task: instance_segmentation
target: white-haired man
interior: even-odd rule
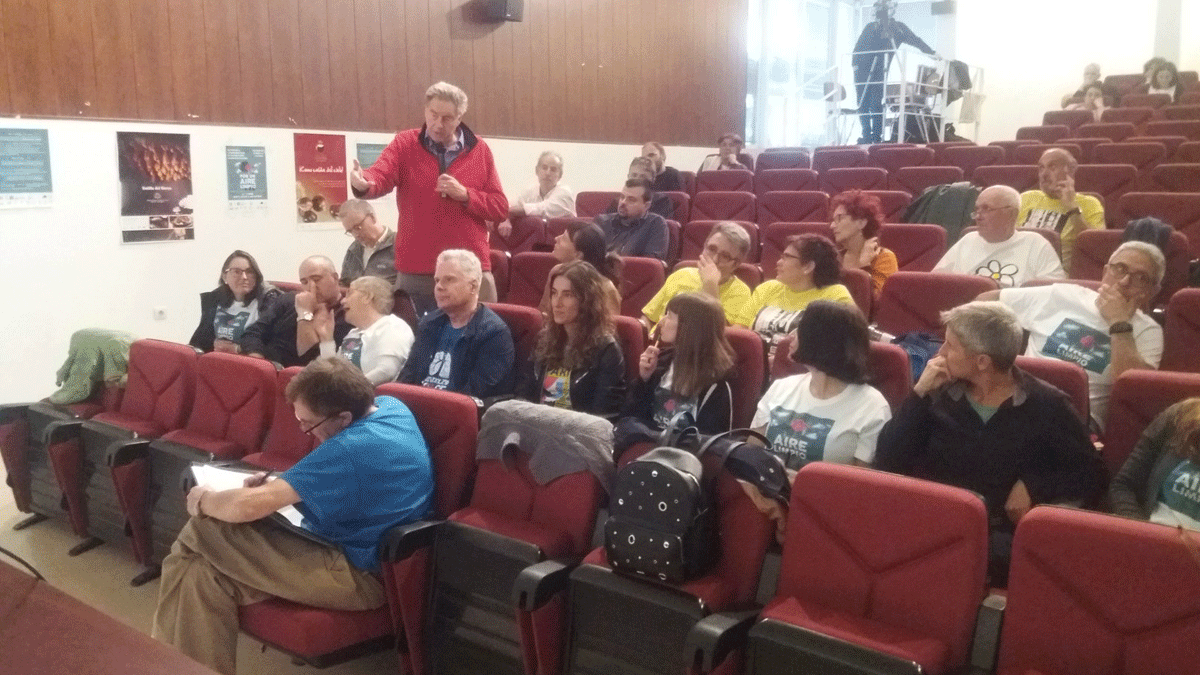
[[[574,217],[576,213],[574,194],[569,186],[561,183],[563,172],[563,160],[560,154],[554,151],[548,150],[541,153],[535,168],[537,182],[524,191],[512,202],[509,212],[513,217],[532,216],[547,218],[564,217]]]

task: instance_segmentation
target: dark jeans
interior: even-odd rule
[[[859,111],[863,143],[877,143],[882,142],[883,127],[883,102],[884,88],[882,80],[884,75],[866,72],[856,71],[855,76],[856,81],[855,85],[859,103]]]

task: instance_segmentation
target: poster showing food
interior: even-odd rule
[[[189,135],[139,132],[117,132],[118,171],[121,188],[121,226],[123,243],[141,243],[190,240],[194,239],[192,179]]]
[[[52,183],[48,134],[48,129],[21,129],[8,128],[0,130],[0,208],[51,207]]]
[[[296,178],[297,219],[300,229],[324,229],[339,228],[338,215],[341,206],[347,199],[346,139],[343,135],[296,133],[294,139]]]
[[[263,146],[230,146],[225,147],[227,178],[228,209],[232,213],[265,211],[267,207],[266,150]]]

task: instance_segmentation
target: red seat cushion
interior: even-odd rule
[[[308,657],[315,657],[363,642],[386,636],[394,632],[387,603],[375,610],[352,611],[321,609],[277,598],[272,598],[238,608],[240,627],[250,635],[268,642],[285,651]]]
[[[167,431],[154,421],[135,417],[118,412],[113,413],[101,413],[92,418],[94,421],[101,422],[136,433],[139,437],[152,439],[159,437]]]
[[[567,533],[559,531],[528,521],[514,519],[507,516],[486,510],[473,507],[467,507],[451,515],[450,520],[458,522],[503,536],[532,544],[538,547],[546,558],[560,558],[573,556],[571,540]]]
[[[226,459],[235,459],[240,458],[245,454],[245,450],[238,444],[228,440],[217,439],[185,429],[169,432],[161,438],[165,440],[195,448],[202,451],[211,453],[214,457]]]

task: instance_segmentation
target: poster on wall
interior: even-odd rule
[[[139,132],[117,132],[118,172],[121,188],[121,226],[123,243],[140,243],[194,240],[192,181],[189,135]]]
[[[387,146],[387,144],[375,143],[366,143],[358,142],[356,148],[356,156],[362,168],[365,169],[370,168],[377,160]]]
[[[231,214],[240,215],[261,214],[267,210],[266,149],[262,146],[230,146],[225,147],[227,178],[228,209]]]
[[[343,135],[295,133],[294,141],[296,175],[297,221],[300,229],[339,229],[338,214],[341,206],[347,199],[346,139]]]
[[[0,208],[50,207],[52,198],[52,185],[48,133],[47,129],[0,129]]]

